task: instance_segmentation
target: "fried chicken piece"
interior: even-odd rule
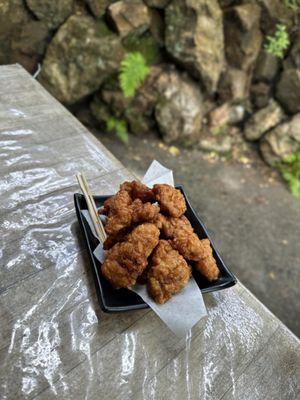
[[[163,233],[167,238],[173,238],[176,230],[181,229],[193,232],[193,229],[189,221],[185,216],[181,216],[180,218],[167,217],[161,214],[158,214],[158,216],[156,220],[156,224],[159,226]]]
[[[204,239],[201,241],[204,248],[204,253],[201,260],[195,263],[195,267],[207,280],[211,282],[217,280],[219,276],[220,272],[217,266],[216,261],[213,256],[211,247],[210,242],[208,239]]]
[[[116,244],[107,252],[106,257],[101,269],[103,275],[115,288],[129,288],[134,285],[138,276],[142,274],[147,265],[147,259],[150,255],[158,243],[159,239],[159,230],[154,224],[146,223],[138,226],[127,236],[125,241]]]
[[[202,257],[204,253],[204,248],[202,243],[198,236],[194,231],[188,219],[184,216],[178,218],[166,217],[160,214],[159,215],[159,223],[155,223],[158,225],[162,224],[162,231],[165,236],[169,239],[171,239],[171,243],[174,249],[176,249],[182,256],[188,260],[193,261],[199,261]]]
[[[172,217],[179,217],[183,215],[186,210],[186,205],[184,197],[180,191],[169,185],[165,184],[155,184],[153,187],[153,191],[155,198],[159,204],[162,212],[166,213]]]
[[[187,285],[191,275],[191,269],[182,256],[177,251],[173,249],[169,242],[164,240],[160,240],[158,245],[155,249],[151,258],[150,267],[148,274],[148,285],[147,287],[150,294],[157,303],[163,304]]]
[[[103,207],[100,211],[101,214],[108,215],[110,212],[113,213],[121,209],[123,209],[130,205],[132,203],[132,199],[129,193],[125,190],[119,190],[116,194],[110,197],[104,202]]]
[[[131,226],[132,222],[132,211],[130,207],[126,208],[125,208],[118,210],[119,211],[113,213],[109,212],[105,226],[105,230],[108,236],[115,236],[119,235],[123,231]]]
[[[121,242],[125,240],[127,235],[130,231],[130,229],[122,229],[121,231],[113,235],[108,235],[105,240],[103,244],[103,246],[104,250],[108,250],[112,247],[118,242]]]
[[[123,204],[121,204],[119,209],[116,207],[110,209],[105,226],[105,230],[108,236],[104,243],[104,248],[108,249],[113,246],[116,242],[120,241],[132,228],[134,226],[140,223],[148,222],[152,222],[156,219],[159,212],[159,206],[156,204],[147,203],[143,203],[140,199],[136,199],[130,204],[123,207]]]
[[[143,202],[150,202],[154,201],[154,195],[151,189],[149,188],[141,182],[136,180],[135,180],[131,182],[125,181],[120,187],[121,190],[123,190],[127,191],[133,200],[138,199],[139,199]]]
[[[140,223],[151,222],[155,221],[159,212],[159,206],[155,204],[147,203],[142,203],[141,199],[136,199],[129,207],[121,212],[110,213],[107,219],[107,222],[105,226],[105,230],[108,235],[103,245],[104,249],[106,250],[112,247],[116,243],[124,240],[126,236],[134,226]]]
[[[157,217],[160,210],[159,206],[156,204],[151,204],[150,202],[144,203],[139,199],[135,199],[130,207],[132,212],[132,221],[134,224],[144,222],[151,222],[155,221]]]

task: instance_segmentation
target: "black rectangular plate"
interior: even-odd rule
[[[147,308],[149,307],[137,294],[127,289],[114,289],[108,281],[101,275],[101,264],[95,257],[93,253],[98,244],[92,233],[88,224],[80,211],[87,209],[86,202],[83,195],[76,193],[74,196],[75,208],[79,223],[85,237],[91,261],[92,269],[94,277],[96,289],[101,308],[105,312],[121,312]],[[193,275],[202,293],[217,291],[233,286],[236,282],[236,278],[227,267],[216,250],[214,245],[203,223],[191,205],[182,186],[179,185],[175,187],[182,192],[185,198],[187,206],[186,216],[189,220],[195,231],[201,239],[208,238],[210,241],[213,249],[213,253],[220,271],[220,278],[215,282],[209,282],[204,279],[199,272],[193,270]],[[94,196],[97,207],[101,207],[106,199],[111,196]]]

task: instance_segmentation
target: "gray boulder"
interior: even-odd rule
[[[229,67],[222,73],[218,90],[221,98],[224,101],[242,100],[247,98],[249,94],[250,87],[251,81],[251,75],[245,71],[238,69]]]
[[[49,29],[44,22],[35,20],[33,18],[26,7],[21,0],[2,0],[0,7],[0,64],[4,64],[19,63],[31,73],[32,73],[37,69],[37,65],[40,61],[44,53],[50,34]]]
[[[197,78],[201,79],[208,93],[212,93],[216,90],[220,75],[224,65],[224,43],[223,32],[222,13],[217,0],[173,0],[165,10],[165,21],[166,25],[165,38],[166,48],[171,55]]]
[[[150,15],[149,11],[147,7],[142,0],[120,0],[110,5],[108,9],[108,14],[113,24],[119,35],[123,37],[134,31],[138,29],[141,34],[144,31],[149,27],[150,23]]]
[[[271,95],[271,87],[269,84],[262,82],[258,82],[260,83],[252,84],[251,87],[250,94],[252,103],[253,103],[256,108],[262,108],[267,106],[269,102]]]
[[[261,152],[263,157],[268,164],[272,165],[295,152],[300,150],[300,113],[298,113],[289,121],[283,123],[277,126],[266,134],[261,142],[260,147]]]
[[[210,128],[219,128],[228,125],[236,124],[242,121],[244,117],[245,113],[245,109],[242,105],[236,104],[232,104],[228,102],[212,110],[209,114]]]
[[[228,62],[232,67],[249,72],[250,72],[257,58],[262,42],[262,35],[260,29],[260,7],[255,4],[245,4],[243,5],[235,6],[225,10],[224,15],[224,30],[226,47],[225,45],[226,58]]]
[[[170,2],[172,0],[144,0],[145,3],[150,7],[162,9],[166,7]]]
[[[285,25],[289,30],[294,24],[295,11],[287,6],[283,0],[258,0],[257,2],[260,6],[262,10],[261,21],[261,28],[265,34],[274,34],[274,27],[279,23]]]
[[[85,2],[88,6],[93,15],[97,18],[99,18],[103,16],[105,14],[106,10],[110,4],[111,4],[116,0],[85,0]]]
[[[64,22],[72,13],[74,4],[74,0],[61,0],[57,1],[49,0],[26,0],[27,5],[34,14],[38,19],[44,21],[48,26],[48,27],[53,29],[56,28]]]
[[[42,71],[40,77],[40,82],[59,100],[64,103],[70,104],[75,102],[96,91],[103,81],[110,75],[118,70],[121,61],[124,55],[124,51],[120,42],[120,38],[110,32],[101,22],[97,22],[91,17],[80,15],[72,15],[60,28],[48,47],[44,61]]]
[[[276,96],[279,101],[286,110],[290,113],[294,114],[300,111],[300,69],[292,68],[285,69],[282,73],[279,81],[276,88]]]
[[[255,67],[253,79],[256,81],[272,82],[276,76],[279,70],[280,66],[280,61],[278,58],[271,54],[265,51],[265,49],[262,49],[258,57]]]
[[[229,153],[232,147],[232,141],[231,137],[226,135],[226,136],[221,135],[219,136],[213,136],[212,134],[201,137],[198,143],[198,147],[202,150],[208,152],[215,152],[221,154],[225,154]]]
[[[157,81],[158,101],[155,108],[155,117],[164,140],[168,143],[179,142],[183,144],[188,145],[196,142],[199,138],[202,123],[203,111],[203,107],[202,96],[200,91],[198,85],[189,78],[175,71],[168,71],[161,74]]]
[[[300,33],[295,37],[293,46],[290,52],[288,58],[284,62],[284,68],[282,72],[278,83],[276,89],[276,96],[286,110],[290,113],[294,114],[300,111]]]
[[[252,115],[249,119],[245,125],[244,130],[244,134],[247,140],[253,141],[258,140],[262,136],[269,130],[277,125],[281,122],[284,117],[283,111],[279,104],[272,99],[269,104]]]

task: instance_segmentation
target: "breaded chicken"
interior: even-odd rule
[[[151,222],[155,221],[157,217],[160,210],[159,206],[156,204],[151,204],[150,202],[144,203],[139,199],[135,199],[130,207],[132,212],[132,223],[136,224],[138,223],[147,222]]]
[[[202,243],[198,236],[194,231],[188,219],[184,216],[178,218],[166,217],[160,214],[159,215],[159,224],[155,223],[158,225],[161,224],[163,233],[168,239],[171,239],[171,244],[182,256],[188,260],[193,261],[197,261],[202,259],[204,252],[204,248]]]
[[[201,241],[204,248],[204,253],[201,260],[195,263],[195,267],[207,280],[211,282],[217,280],[219,276],[220,272],[217,266],[216,261],[213,256],[211,247],[210,242],[208,239],[203,239]]]
[[[125,181],[120,187],[121,190],[123,190],[127,191],[133,200],[138,199],[139,199],[143,202],[150,202],[154,201],[154,195],[151,189],[149,188],[141,182],[136,180],[135,180],[131,182]]]
[[[104,203],[103,207],[100,211],[101,215],[102,214],[108,215],[110,212],[112,213],[125,208],[129,206],[132,202],[132,199],[130,195],[127,191],[123,190],[119,190],[115,195],[108,198]]]
[[[122,229],[130,227],[130,225],[140,223],[147,222],[151,222],[155,220],[160,210],[157,204],[146,203],[142,203],[141,199],[135,199],[131,204],[124,207],[123,206],[118,209],[115,209],[109,212],[108,215],[105,227],[106,232],[110,235],[117,234]]]
[[[107,221],[106,220],[105,230],[108,236],[104,244],[104,248],[107,249],[109,248],[117,242],[122,240],[123,237],[136,225],[140,223],[148,222],[152,222],[156,219],[159,212],[159,206],[156,204],[146,203],[142,203],[141,199],[136,199],[130,204],[124,207],[122,206],[118,209],[117,207],[111,208],[108,214]]]
[[[146,223],[138,226],[128,235],[125,241],[116,244],[107,252],[106,257],[101,269],[103,275],[115,288],[129,288],[134,285],[138,276],[142,274],[147,265],[147,260],[151,253],[158,243],[160,234],[158,229],[154,224]]]
[[[168,238],[173,238],[176,230],[181,229],[185,229],[183,230],[187,231],[193,232],[193,229],[189,221],[185,216],[181,216],[180,218],[167,217],[159,213],[156,219],[156,223],[162,230],[163,234]]]
[[[173,249],[169,242],[164,240],[160,240],[158,245],[155,249],[150,262],[150,266],[147,278],[148,278],[148,285],[147,287],[150,294],[157,303],[163,304],[187,285],[191,275],[191,270],[189,266],[182,256],[177,251]]]
[[[183,215],[186,210],[186,205],[184,197],[181,192],[181,191],[169,185],[165,184],[155,184],[153,187],[153,191],[156,201],[160,204],[161,211],[172,217],[176,217],[177,218]]]

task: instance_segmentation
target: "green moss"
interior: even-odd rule
[[[212,128],[210,129],[210,133],[214,136],[223,136],[227,134],[228,132],[228,127],[227,125],[223,125],[223,126]]]
[[[96,22],[97,32],[101,37],[106,36],[113,35],[113,32],[111,31],[103,20],[99,20]]]
[[[288,187],[293,196],[300,197],[300,151],[299,151],[285,158],[282,162],[277,164],[276,166],[280,172]]]
[[[141,53],[144,57],[148,65],[151,65],[160,61],[161,56],[160,52],[160,48],[156,41],[151,35],[147,33],[144,35],[140,36],[135,33],[132,33],[123,39],[123,44],[125,48],[128,52],[137,52]]]

